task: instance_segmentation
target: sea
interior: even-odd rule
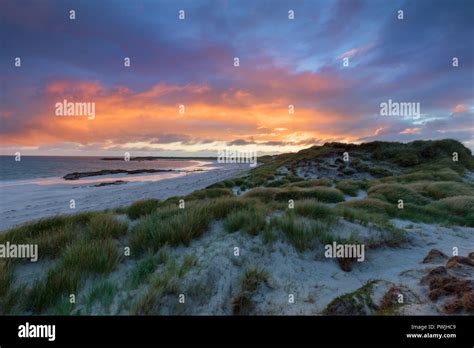
[[[191,159],[161,159],[134,161],[135,160],[126,161],[122,159],[118,160],[103,160],[104,157],[62,156],[22,156],[20,161],[15,161],[15,156],[0,156],[0,184],[31,183],[42,183],[50,181],[56,183],[63,181],[68,182],[61,178],[67,174],[75,172],[88,172],[104,170],[121,169],[128,170],[151,169],[171,170],[178,172],[197,170],[203,165],[210,162]],[[128,178],[135,177],[135,179],[142,177],[148,180],[155,177],[159,181],[161,173],[148,174],[141,176],[138,174],[134,175],[122,174],[108,176],[115,178]],[[90,181],[103,181],[109,177],[106,175],[86,178]]]

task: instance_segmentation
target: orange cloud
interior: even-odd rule
[[[421,132],[421,128],[407,128],[402,131],[398,133],[400,134],[419,134]]]
[[[310,139],[327,139],[337,141],[356,141],[360,134],[341,134],[337,124],[343,124],[345,116],[329,110],[320,110],[299,105],[297,96],[293,90],[302,90],[309,94],[335,89],[341,81],[319,77],[310,73],[304,73],[289,77],[287,82],[263,70],[248,78],[266,81],[269,85],[268,89],[232,88],[223,91],[215,89],[206,84],[173,85],[159,83],[144,91],[136,92],[125,86],[118,86],[108,89],[97,82],[59,80],[47,84],[39,94],[40,100],[25,125],[2,135],[2,144],[25,146],[41,146],[64,143],[71,143],[85,145],[96,144],[105,149],[110,147],[151,146],[163,148],[175,147],[171,141],[160,143],[159,134],[180,134],[185,141],[176,140],[184,151],[194,151],[200,148],[199,142],[211,143],[228,142],[238,139],[253,139],[254,143],[274,142],[288,143],[288,150],[297,150],[308,145],[294,146],[298,142],[304,142]],[[85,117],[55,117],[55,104],[65,99],[69,101],[95,103],[95,119],[89,120]],[[1,120],[12,119],[11,113],[0,113]],[[289,114],[287,106],[291,103],[295,104],[294,114]],[[179,104],[185,105],[185,113],[180,115]]]
[[[468,107],[464,104],[457,104],[453,110],[451,111],[454,113],[463,113],[468,111]]]

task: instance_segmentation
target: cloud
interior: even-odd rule
[[[402,131],[398,133],[402,135],[405,134],[420,134],[421,130],[421,128],[407,128]]]
[[[457,104],[452,111],[454,114],[459,113],[464,113],[468,111],[468,107],[464,104]]]
[[[472,118],[474,53],[468,42],[474,35],[474,3],[465,1],[455,5],[441,1],[391,2],[355,1],[310,1],[306,2],[264,1],[178,3],[154,1],[129,1],[73,2],[78,15],[76,21],[69,21],[66,15],[72,3],[55,0],[39,2],[26,0],[20,4],[12,1],[4,5],[0,14],[0,41],[4,44],[0,53],[0,130],[2,147],[36,147],[45,152],[64,150],[64,154],[90,148],[95,151],[128,148],[170,151],[208,151],[215,146],[257,146],[265,151],[292,151],[307,146],[331,141],[402,140],[417,138],[451,137],[472,144]],[[379,104],[387,99],[420,102],[423,117],[417,122],[400,118],[387,119],[379,116]],[[96,102],[96,120],[54,117],[54,103],[64,100]],[[177,9],[186,6],[187,21],[177,21]],[[353,57],[350,67],[343,68],[339,59],[344,56]],[[287,12],[290,4],[297,14],[294,21],[288,21]],[[12,59],[21,55],[23,65],[20,69],[13,67]],[[406,15],[403,21],[396,20],[396,11],[403,7]],[[131,57],[131,67],[125,68],[123,64],[123,57]],[[460,67],[452,67],[453,56],[459,57]],[[233,57],[240,57],[240,68],[233,67]],[[180,104],[186,106],[184,115],[177,112]],[[295,114],[287,113],[290,104],[295,106]]]

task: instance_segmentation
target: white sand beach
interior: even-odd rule
[[[201,162],[200,171],[190,172],[162,173],[150,175],[119,175],[103,177],[89,177],[81,180],[67,181],[61,178],[51,178],[36,181],[36,183],[23,183],[19,181],[15,183],[0,184],[0,233],[14,226],[34,220],[58,215],[123,207],[138,200],[155,198],[160,200],[175,196],[185,195],[236,175],[250,169],[249,164],[220,164],[215,161]],[[112,182],[116,180],[123,180],[128,182],[118,185],[112,185],[97,187],[93,186],[100,183]],[[75,200],[75,209],[70,208],[70,199]]]

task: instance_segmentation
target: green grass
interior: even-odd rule
[[[338,205],[336,208],[336,212],[347,221],[358,223],[364,226],[375,225],[382,227],[388,225],[389,216],[384,213],[377,213],[368,211],[361,207],[355,208],[349,206],[343,205]]]
[[[462,195],[469,196],[467,195],[474,196],[474,188],[470,185],[458,182],[446,181],[438,181],[438,182],[415,184],[414,183],[412,187],[416,189],[419,193],[424,195],[430,198],[438,200],[444,198]]]
[[[162,271],[154,273],[149,280],[150,284],[144,295],[139,298],[136,302],[132,304],[131,311],[132,314],[142,315],[157,314],[159,313],[161,303],[166,295],[174,295],[178,293],[181,278],[183,278],[196,263],[196,259],[194,255],[188,255],[183,256],[183,260],[180,265],[174,260],[168,260],[164,266]]]
[[[370,183],[373,185],[380,183],[399,183],[403,184],[424,181],[432,182],[433,181],[454,181],[458,182],[462,181],[462,178],[457,172],[450,168],[439,168],[436,170],[417,170],[404,174],[389,177],[377,180],[374,180]]]
[[[13,266],[11,261],[6,259],[0,259],[0,299],[2,299],[8,292],[9,291],[14,280],[14,266]],[[0,303],[1,305],[1,300]]]
[[[206,189],[219,188],[231,188],[235,186],[239,186],[243,181],[244,180],[240,178],[237,178],[233,179],[229,179],[219,182],[218,182],[207,187],[206,188]]]
[[[265,187],[279,187],[287,185],[291,183],[292,182],[285,177],[280,179],[274,180],[265,184]]]
[[[290,212],[278,217],[273,218],[270,222],[272,228],[279,230],[282,232],[290,244],[294,246],[299,251],[303,251],[314,247],[320,237],[328,232],[329,224],[313,221],[308,221],[295,216],[294,214]]]
[[[267,203],[271,201],[283,201],[296,200],[308,198],[314,198],[322,202],[333,203],[344,201],[344,195],[338,190],[333,188],[321,186],[315,186],[317,187],[305,188],[292,187],[290,188],[256,188],[244,194],[244,197],[251,198],[256,198]]]
[[[240,288],[238,293],[232,300],[232,311],[233,315],[250,315],[255,306],[252,300],[252,296],[254,292],[258,290],[258,289],[261,284],[266,284],[268,287],[269,281],[269,277],[268,273],[258,268],[251,268],[246,270],[240,282]]]
[[[464,213],[449,213],[447,209],[442,209],[445,203],[435,204],[439,202],[435,202],[429,205],[421,206],[410,204],[406,204],[404,209],[397,210],[396,214],[393,216],[401,219],[416,222],[422,222],[430,224],[439,223],[448,226],[453,226],[453,225],[474,227],[474,215],[471,211]],[[452,197],[456,202],[457,197]],[[464,209],[459,210],[464,212]]]
[[[146,256],[132,269],[130,277],[130,287],[133,289],[137,287],[144,282],[147,281],[150,275],[155,272],[156,268],[161,264],[165,264],[168,260],[169,257],[167,252],[165,250],[161,250],[157,255],[150,255]]]
[[[295,202],[294,212],[298,215],[306,217],[317,220],[320,219],[332,220],[334,217],[334,213],[331,208],[324,204],[314,199],[306,199]]]
[[[234,212],[228,215],[224,222],[224,229],[228,232],[235,232],[239,230],[242,230],[252,235],[256,235],[263,231],[266,225],[266,211],[260,206],[255,206],[248,209],[240,210]]]
[[[216,198],[228,196],[233,196],[233,194],[231,190],[227,188],[209,188],[201,190],[195,191],[185,197],[185,201],[200,200],[212,198]]]
[[[396,208],[394,205],[382,200],[374,198],[367,197],[359,200],[355,200],[339,203],[337,207],[343,207],[359,209],[364,211],[368,213],[385,214],[394,215]]]
[[[221,198],[213,200],[209,203],[208,208],[208,213],[212,219],[218,220],[223,219],[229,214],[237,210],[248,208],[256,204],[256,202],[251,200],[246,200],[234,197],[228,198]],[[204,201],[202,204],[206,204]]]
[[[116,244],[110,239],[103,240],[99,240],[92,243],[86,240],[79,241],[70,246],[65,250],[63,258],[63,267],[68,270],[74,271],[75,270],[82,272],[89,273],[105,274],[114,270],[119,261],[119,257]]]
[[[16,244],[31,243],[38,237],[41,238],[45,233],[49,232],[60,231],[63,229],[73,227],[86,227],[92,217],[102,214],[101,212],[88,212],[72,215],[58,216],[40,220],[18,227],[12,229],[1,235],[0,236],[0,243],[4,243],[6,240]]]
[[[251,204],[251,200],[246,201],[233,197],[229,198],[221,198],[190,202],[182,209],[171,206],[167,206],[141,219],[132,229],[130,236],[130,242],[133,254],[138,255],[147,250],[157,251],[163,245],[177,246],[181,244],[188,245],[192,240],[201,236],[208,229],[211,221],[222,219],[232,212],[241,209],[245,206],[244,202]]]
[[[336,183],[336,188],[348,195],[353,196],[357,196],[358,190],[364,188],[366,183],[361,181],[347,180],[341,180]]]
[[[117,292],[117,286],[109,280],[104,280],[94,284],[87,294],[85,300],[87,311],[90,312],[93,306],[98,302],[104,309],[108,310],[113,302],[115,295]]]
[[[105,213],[92,217],[89,223],[88,238],[91,240],[101,239],[116,238],[123,236],[127,233],[128,229],[128,223],[119,220],[111,213]]]
[[[152,214],[142,219],[133,227],[130,237],[130,241],[133,253],[139,253],[149,249],[156,251],[162,246],[167,244],[172,246],[176,246],[181,244],[188,245],[194,239],[202,235],[207,229],[212,219],[212,215],[208,213],[212,205],[207,204],[188,204],[185,209],[175,208],[174,214],[164,218],[158,213]]]
[[[389,169],[379,166],[370,166],[368,169],[369,173],[373,176],[377,178],[379,178],[388,177],[392,175],[392,173]]]
[[[450,167],[458,170],[460,166],[471,169],[474,169],[474,161],[471,152],[459,142],[451,139],[428,141],[416,141],[404,144],[393,142],[389,143],[385,142],[377,142],[362,144],[361,147],[371,151],[376,159],[381,160],[386,160],[401,166],[406,167],[441,164],[445,167]],[[453,152],[457,152],[459,156],[459,162],[452,162],[452,156]]]
[[[115,269],[119,259],[116,244],[112,241],[108,239],[97,241],[93,243],[85,240],[81,240],[73,244],[66,249],[62,259],[58,264],[48,271],[45,279],[36,280],[25,299],[24,306],[26,310],[35,313],[40,313],[44,311],[48,308],[56,306],[62,297],[71,294],[75,294],[79,288],[82,279],[91,275],[108,273]]]
[[[51,230],[42,232],[34,237],[25,239],[22,243],[31,244],[38,244],[38,256],[40,260],[45,259],[53,259],[59,257],[66,247],[74,242],[79,236],[84,235],[88,232],[87,226],[68,224],[67,225],[54,228]]]
[[[275,242],[278,238],[278,237],[274,231],[273,230],[270,224],[267,224],[263,230],[262,233],[262,239],[263,243],[267,244]]]
[[[32,311],[33,313],[38,314],[44,311],[49,307],[53,306],[65,296],[69,296],[69,294],[75,294],[79,286],[81,278],[81,272],[78,270],[69,270],[64,267],[59,266],[49,270],[45,280],[39,280],[34,283],[32,288],[26,296],[24,306],[26,311]]]
[[[397,204],[398,200],[402,199],[404,203],[423,204],[427,204],[430,200],[424,197],[415,190],[411,188],[406,185],[398,184],[381,184],[371,187],[368,191],[369,197],[377,195],[377,197],[383,196],[389,203]]]
[[[143,200],[137,201],[132,204],[126,209],[126,213],[130,219],[135,220],[143,216],[148,215],[154,212],[160,205],[160,201],[155,199],[150,199],[146,200]]]
[[[448,212],[460,216],[470,215],[474,214],[474,196],[458,196],[452,197],[442,199],[436,202],[432,203],[428,206],[437,209],[444,212]]]
[[[126,234],[128,229],[128,224],[125,222],[120,222],[113,214],[105,212],[96,212],[65,216],[61,216],[44,220],[12,229],[0,236],[0,243],[8,242],[18,244],[37,244],[39,252],[39,259],[56,258],[60,257],[65,248],[70,245],[74,244],[77,239],[84,237],[92,242],[97,239],[118,238]]]
[[[296,187],[305,188],[319,186],[331,186],[332,184],[332,180],[325,178],[321,178],[323,179],[308,180],[300,181],[292,183],[288,186],[292,187]]]

